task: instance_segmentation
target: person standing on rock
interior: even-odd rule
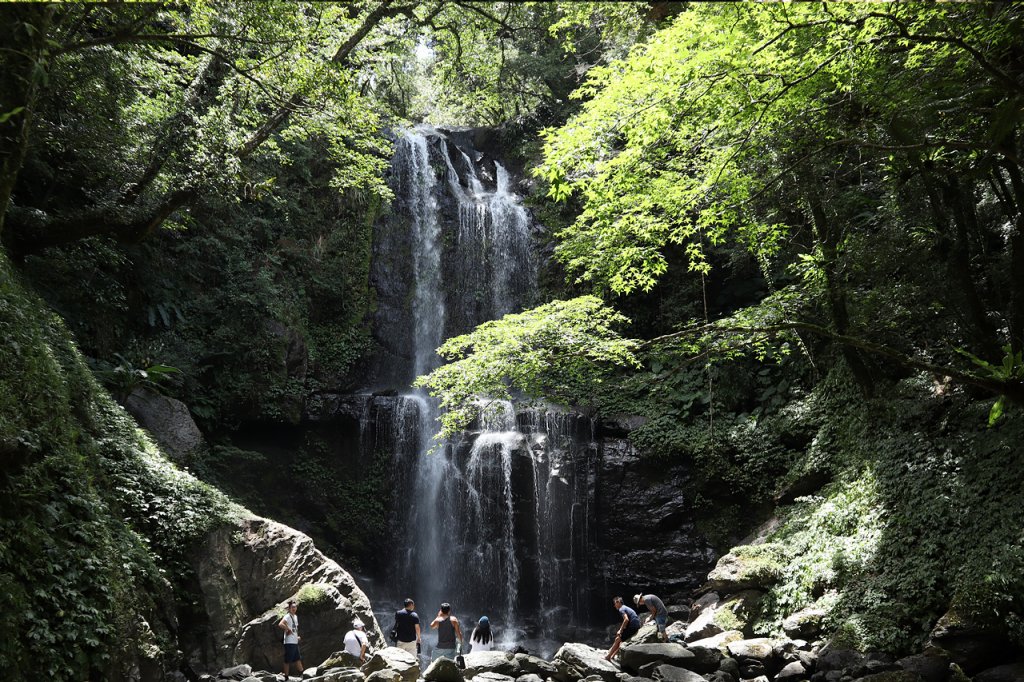
[[[663,642],[667,641],[667,625],[668,613],[664,603],[659,597],[653,594],[642,595],[642,593],[634,596],[634,602],[638,609],[642,605],[647,608],[656,623],[659,639]]]
[[[290,666],[293,662],[297,667],[297,671],[301,675],[303,668],[299,646],[300,637],[298,633],[297,603],[293,600],[288,600],[288,613],[278,622],[278,627],[284,631],[284,649],[283,672],[285,679],[288,680]]]
[[[441,604],[440,609],[435,619],[431,622],[430,627],[438,631],[438,639],[430,660],[435,660],[442,656],[454,659],[457,653],[457,648],[462,646],[463,636],[458,619],[451,614],[451,605],[446,602]]]
[[[490,651],[494,649],[494,640],[492,635],[488,616],[482,616],[479,620],[471,635],[470,641],[471,651]]]
[[[353,629],[348,632],[344,638],[344,650],[349,653],[359,658],[360,664],[365,663],[365,659],[368,643],[368,638],[364,631],[364,624],[359,618],[353,619]]]
[[[397,639],[396,645],[417,657],[421,643],[421,630],[419,616],[414,610],[415,604],[411,598],[407,598],[404,602],[404,608],[397,611],[395,615],[395,631]]]
[[[628,640],[640,630],[640,621],[636,611],[624,604],[622,598],[617,596],[613,600],[613,606],[620,614],[622,618],[621,622],[619,626],[612,646],[604,658],[609,661],[614,657],[623,642]]]

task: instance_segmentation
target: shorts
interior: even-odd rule
[[[639,627],[632,624],[629,624],[622,633],[621,637],[622,643],[628,640],[639,631]]]
[[[454,660],[456,655],[456,649],[434,648],[432,653],[431,660],[436,660],[437,658],[444,657]]]
[[[284,663],[292,663],[301,661],[301,657],[298,643],[284,643]]]
[[[418,655],[415,641],[403,642],[405,641],[398,641],[395,646],[404,650],[416,656]]]
[[[655,621],[657,625],[657,630],[659,633],[666,632],[667,620],[667,615],[655,615]]]

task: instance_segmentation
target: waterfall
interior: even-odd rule
[[[426,627],[442,601],[450,602],[469,630],[480,615],[490,615],[500,644],[510,645],[552,636],[552,627],[586,620],[590,534],[588,519],[595,478],[596,450],[571,418],[548,407],[518,411],[507,401],[483,401],[475,429],[450,442],[435,444],[437,402],[407,389],[390,416],[402,422],[384,435],[395,443],[391,568],[386,583],[392,603],[411,595]],[[499,162],[437,130],[421,127],[398,137],[391,180],[396,196],[394,215],[382,226],[380,264],[375,266],[381,309],[375,336],[393,344],[389,373],[408,382],[441,363],[434,350],[444,339],[535,303],[537,274],[529,213],[516,196],[508,170]],[[404,319],[392,312],[403,305],[410,312]],[[395,253],[409,254],[407,259],[395,259]]]

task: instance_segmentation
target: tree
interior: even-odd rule
[[[469,425],[477,413],[476,400],[508,400],[520,395],[530,398],[546,398],[568,404],[582,403],[593,387],[607,380],[616,367],[635,366],[637,342],[620,335],[617,330],[629,321],[607,307],[597,297],[585,296],[567,301],[555,301],[525,312],[506,315],[502,319],[486,322],[468,334],[448,339],[437,351],[450,362],[417,379],[416,384],[440,396],[443,409],[441,438],[450,436]]]
[[[545,160],[537,171],[556,200],[575,195],[584,207],[575,223],[560,233],[557,255],[578,280],[612,295],[653,288],[667,267],[665,248],[674,244],[685,248],[692,272],[708,273],[707,248],[730,240],[747,245],[771,279],[800,271],[798,286],[821,301],[825,324],[815,324],[836,339],[883,334],[905,345],[886,328],[896,309],[941,304],[968,331],[928,329],[947,350],[965,345],[989,356],[1003,343],[1010,343],[1010,357],[1024,342],[1020,329],[1021,273],[1018,238],[1024,231],[1013,227],[1005,247],[993,247],[1002,222],[1022,224],[1015,184],[1020,171],[1015,131],[1020,122],[1022,12],[1013,5],[759,5],[755,7],[709,4],[691,7],[624,59],[592,70],[588,82],[573,95],[586,100],[579,114],[546,135]],[[873,234],[930,258],[923,274],[901,272],[900,265],[869,246]],[[840,342],[843,355],[865,389],[870,389],[873,372],[860,347]],[[908,211],[900,199],[922,186],[931,205],[929,212]],[[889,290],[886,315],[876,315],[878,302],[861,293],[873,287]],[[979,261],[1007,267],[982,281]],[[1010,331],[1003,339],[993,337],[997,310]],[[1020,376],[995,383],[1020,396]],[[956,279],[960,290],[939,286],[944,270]]]
[[[33,177],[0,206],[7,219],[1,236],[10,250],[20,254],[102,233],[133,242],[146,237],[207,191],[235,191],[245,184],[245,161],[256,152],[273,153],[273,135],[320,135],[331,141],[330,151],[345,168],[336,178],[338,188],[363,188],[385,195],[382,173],[390,154],[380,132],[385,118],[375,109],[373,97],[362,95],[356,66],[372,31],[382,31],[402,13],[417,17],[414,7],[385,0],[354,5],[254,3],[121,6],[72,5],[21,10],[33,19],[34,32],[24,39],[39,43],[33,58],[4,55],[24,92],[19,116],[21,136],[5,136],[5,146],[20,140],[22,155],[5,153],[4,184],[14,186],[31,133],[45,152],[62,151],[58,164],[29,169],[48,177]],[[87,180],[80,186],[64,189],[57,175],[71,171]]]

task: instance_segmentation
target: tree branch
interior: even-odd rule
[[[997,395],[1005,395],[1017,403],[1024,404],[1024,380],[1003,380],[980,376],[947,366],[934,364],[905,354],[895,349],[860,338],[837,333],[823,326],[801,321],[790,321],[771,325],[757,326],[733,325],[727,326],[716,323],[705,324],[650,339],[640,344],[640,349],[647,349],[666,342],[689,337],[695,337],[711,333],[762,333],[774,336],[787,331],[806,331],[829,339],[834,342],[894,361],[903,367],[925,371],[934,375],[946,377],[961,384],[977,387]]]

